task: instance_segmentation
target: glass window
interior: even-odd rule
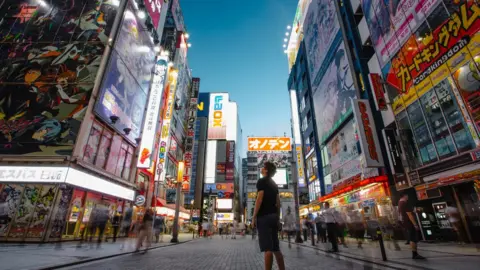
[[[417,100],[407,107],[407,112],[412,126],[412,130],[415,136],[418,148],[419,149],[421,158],[424,164],[432,163],[438,160],[436,154],[435,148],[433,144],[426,124],[423,115],[420,105],[419,101]]]
[[[103,127],[95,121],[93,124],[87,144],[85,148],[84,157],[84,161],[88,162],[93,164],[95,160],[98,150],[98,146],[100,142],[101,135]]]
[[[432,138],[435,143],[439,157],[442,159],[456,154],[456,150],[451,137],[447,123],[443,116],[437,96],[433,88],[431,90],[424,94],[420,99],[424,109],[425,117],[426,121],[430,128],[432,136]]]
[[[109,130],[104,130],[102,134],[97,156],[95,161],[95,165],[100,168],[105,168],[107,158],[110,154],[110,148],[113,135],[112,132],[108,131]]]
[[[446,79],[435,86],[435,90],[439,100],[440,105],[442,109],[447,122],[454,140],[457,146],[457,150],[460,152],[468,151],[469,150],[475,148],[475,144],[467,126],[460,110],[457,102],[452,93],[452,88],[447,79]]]
[[[403,111],[398,114],[396,119],[400,135],[400,140],[405,150],[409,167],[413,169],[421,166],[421,161],[417,150],[415,146],[415,142],[411,128],[407,116],[406,111]]]

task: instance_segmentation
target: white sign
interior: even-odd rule
[[[276,173],[272,178],[276,184],[280,186],[282,185],[286,185],[287,183],[287,170],[282,168],[278,168]]]
[[[0,182],[34,182],[57,183],[64,183],[67,176],[68,167],[62,167],[30,166],[2,166],[0,169]]]
[[[232,209],[233,207],[233,203],[232,199],[218,199],[216,200],[217,204],[217,209]]]
[[[146,200],[145,198],[146,197],[142,195],[138,195],[135,199],[135,205],[139,206],[143,206],[144,205]]]
[[[233,221],[234,219],[234,213],[216,213],[216,220],[219,221]]]
[[[360,138],[362,151],[362,155],[364,155],[365,161],[365,167],[383,167],[384,163],[382,154],[379,143],[375,124],[370,106],[368,100],[355,99],[351,101],[353,106],[355,119],[358,126],[358,130]]]
[[[210,96],[209,120],[208,133],[208,139],[217,140],[226,139],[226,134],[225,111],[226,105],[229,101],[229,97],[228,93],[211,93]]]
[[[150,91],[149,98],[143,131],[140,146],[140,152],[137,164],[137,168],[150,168],[152,159],[155,136],[160,108],[161,99],[162,97],[166,73],[167,71],[168,58],[164,56],[159,56],[156,63],[152,87]]]

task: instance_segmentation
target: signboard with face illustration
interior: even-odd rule
[[[100,92],[99,98],[96,104],[95,109],[96,114],[120,133],[130,140],[132,143],[136,144],[135,139],[139,138],[143,121],[144,113],[152,75],[152,71],[155,64],[155,55],[153,49],[153,44],[148,33],[142,30],[144,26],[136,16],[133,11],[133,6],[129,3],[122,22],[115,46],[108,65],[107,70]]]
[[[321,143],[325,143],[328,138],[348,117],[352,112],[351,100],[356,99],[356,93],[350,68],[346,55],[344,43],[342,42],[334,54],[330,56],[331,62],[319,84],[312,88],[313,93],[313,99],[317,125],[318,136]]]

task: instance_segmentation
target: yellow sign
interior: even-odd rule
[[[251,199],[256,199],[257,195],[257,193],[255,192],[248,192],[247,197]]]
[[[280,192],[279,194],[280,198],[293,198],[293,193],[291,192]]]
[[[204,102],[200,102],[200,104],[197,104],[197,107],[199,111],[203,111],[204,109]]]

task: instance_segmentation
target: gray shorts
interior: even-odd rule
[[[261,252],[270,251],[275,252],[280,250],[279,247],[279,241],[278,234],[279,230],[278,225],[279,218],[277,214],[270,214],[266,215],[257,217],[257,227],[259,240],[259,244]]]

